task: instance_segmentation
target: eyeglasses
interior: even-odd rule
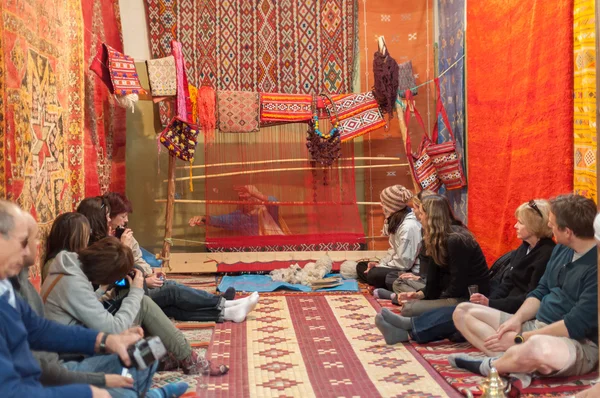
[[[539,216],[543,218],[543,215],[541,211],[538,207],[534,200],[530,200],[528,203],[529,207],[530,207],[534,210],[539,214]]]

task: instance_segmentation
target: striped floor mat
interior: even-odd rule
[[[374,326],[373,321],[376,312],[373,301],[362,294],[327,295],[306,293],[293,295],[270,295],[261,299],[255,311],[241,324],[225,323],[217,325],[208,354],[211,360],[228,364],[231,370],[227,376],[206,378],[204,388],[199,392],[202,397],[397,397],[414,398],[455,397],[459,395],[425,364],[420,362],[409,345],[387,346]]]

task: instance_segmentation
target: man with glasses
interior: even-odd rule
[[[595,203],[591,200],[578,195],[569,194],[559,196],[551,200],[549,223],[558,244],[555,248],[537,288],[529,294],[527,299],[514,315],[486,307],[475,321],[479,324],[468,326],[471,332],[458,328],[470,342],[482,347],[487,357],[477,358],[462,354],[451,355],[448,360],[453,366],[486,376],[494,366],[500,374],[529,374],[536,373],[539,377],[584,375],[594,369],[598,363],[598,296],[597,251],[593,223],[597,212]],[[521,375],[522,380],[527,384],[531,377]]]

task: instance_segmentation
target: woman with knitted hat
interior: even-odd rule
[[[358,279],[377,288],[386,288],[386,276],[392,272],[412,272],[418,275],[419,271],[419,265],[418,256],[421,246],[422,237],[421,232],[421,225],[408,205],[413,195],[411,191],[401,185],[395,185],[384,189],[381,193],[380,198],[385,218],[383,233],[389,236],[390,248],[387,255],[378,262],[361,262],[357,264]]]

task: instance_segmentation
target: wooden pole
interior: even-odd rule
[[[175,167],[176,159],[173,155],[169,155],[168,170],[167,202],[165,224],[165,233],[161,255],[163,262],[162,266],[171,269],[169,263],[170,259],[170,255],[172,231],[173,216],[174,212],[175,190]]]
[[[234,176],[241,175],[256,174],[272,172],[299,171],[312,170],[312,167],[299,167],[295,168],[286,168],[270,169],[252,170],[223,173],[211,175],[205,175],[189,177],[181,177],[174,180],[176,181],[185,181],[210,178]],[[397,164],[369,165],[357,166],[343,166],[333,167],[332,170],[347,169],[360,169],[383,168],[404,167],[408,166],[408,162],[403,164],[399,163]],[[170,180],[165,180],[162,182],[166,182]]]
[[[308,206],[319,205],[351,205],[380,206],[380,202],[338,202],[340,203],[332,202],[282,202],[275,201],[271,202],[252,202],[253,205],[266,205],[275,206],[273,205],[282,206],[300,206],[304,205]],[[248,204],[248,201],[232,200],[204,200],[182,199],[178,199],[173,201],[174,203],[191,204]],[[155,203],[168,203],[168,199],[155,199]]]
[[[200,165],[190,166],[180,166],[176,169],[196,169],[218,167],[226,167],[244,165],[244,166],[251,165],[261,164],[284,163],[306,162],[310,162],[310,160],[305,158],[299,158],[295,159],[287,159],[265,160],[260,161],[238,162],[221,163]],[[398,157],[355,157],[341,158],[337,161],[348,161],[352,160],[356,161],[363,160],[376,160],[380,161],[395,160],[402,160]]]

